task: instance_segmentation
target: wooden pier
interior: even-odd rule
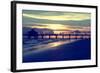
[[[39,34],[38,37],[38,39],[79,39],[90,38],[90,34]]]

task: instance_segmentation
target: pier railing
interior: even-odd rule
[[[38,34],[38,36],[34,35],[36,36],[30,35],[32,36],[25,35],[28,37],[30,37],[36,39],[81,39],[90,38],[91,37],[90,33],[75,33],[77,34],[73,33],[69,33],[71,34]]]

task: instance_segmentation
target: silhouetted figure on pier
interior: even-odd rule
[[[31,29],[28,33],[28,39],[32,39],[30,38],[34,37],[34,39],[38,39],[38,32],[37,32],[33,29]]]

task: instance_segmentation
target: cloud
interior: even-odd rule
[[[40,19],[53,20],[59,21],[60,19],[60,21],[69,20],[83,20],[90,19],[91,18],[91,14],[90,13],[76,12],[71,12],[57,11],[47,11],[33,10],[23,10],[23,12],[22,12],[24,17],[31,18]]]
[[[62,21],[58,20],[60,21],[52,20],[42,19],[30,18],[24,17],[22,18],[23,26],[26,26],[27,24],[27,26],[41,24],[56,24],[54,25],[59,24],[65,25],[76,26],[90,26],[91,22],[91,20],[87,19],[89,20],[82,20],[78,21],[72,20],[66,21]]]
[[[55,26],[59,24],[66,26],[72,26],[70,27],[74,26],[76,26],[74,27],[72,28],[74,29],[76,27],[76,29],[79,28],[81,29],[83,27],[88,27],[89,26],[90,28],[91,20],[91,14],[90,13],[76,12],[69,12],[55,11],[46,11],[32,10],[23,10],[22,15],[22,20],[23,26],[37,26],[42,27],[46,27],[48,26],[45,24],[50,24],[51,26],[55,25]]]
[[[57,25],[53,24],[39,24],[35,25],[32,25],[27,27],[35,28],[39,28],[46,29],[44,28],[50,29],[55,31],[59,30],[60,31],[71,30],[75,30],[86,31],[90,31],[91,30],[89,25],[88,27],[84,26],[85,27],[77,26],[72,26],[68,25],[56,24]]]
[[[62,15],[54,16],[56,15],[52,16],[46,15],[41,15],[27,14],[23,13],[24,18],[25,17],[32,18],[41,19],[54,20],[58,21],[61,20],[59,21],[70,20],[78,20],[91,19],[89,18],[91,17],[86,14],[74,14],[76,13],[70,14],[68,14],[64,15],[66,14]]]

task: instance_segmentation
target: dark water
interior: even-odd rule
[[[23,53],[23,61],[24,63],[29,62],[40,62],[55,61],[62,61],[67,60],[65,61],[70,60],[82,60],[91,59],[91,43],[90,39],[85,39],[83,40],[79,40],[72,43],[65,43],[61,44],[61,45],[59,43],[55,44],[55,46],[53,47],[46,47],[44,50],[44,45],[43,45],[39,47],[38,45],[38,48],[42,48],[41,49],[35,50],[30,50],[32,51],[27,54],[27,51],[24,55]],[[50,45],[48,46],[52,46],[52,43],[51,45],[49,44],[45,44],[46,46]],[[43,49],[42,51],[40,50]],[[58,44],[60,45],[56,45]]]

